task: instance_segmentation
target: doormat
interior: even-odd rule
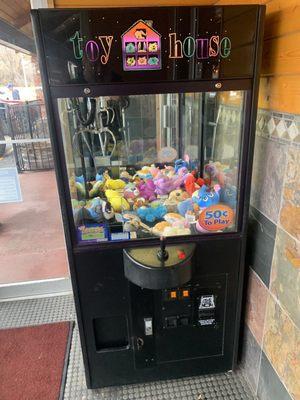
[[[1,400],[62,400],[64,391],[68,363],[74,322],[64,322],[34,326],[0,330],[0,396]]]

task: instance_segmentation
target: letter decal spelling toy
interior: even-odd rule
[[[101,43],[104,53],[101,57],[100,59],[102,64],[107,64],[107,63],[109,59],[111,48],[113,41],[113,36],[99,36],[99,39]]]
[[[87,57],[89,61],[93,62],[97,61],[97,60],[99,56],[99,47],[97,43],[93,40],[89,40],[86,44],[85,48],[85,52]]]
[[[122,36],[123,69],[126,71],[151,70],[160,70],[162,65],[161,58],[161,35],[143,20],[139,20],[128,29]]]
[[[82,59],[83,55],[83,51],[81,47],[81,44],[83,40],[80,36],[79,32],[77,30],[74,35],[69,39],[72,43],[73,45],[73,49],[74,57],[77,59]]]

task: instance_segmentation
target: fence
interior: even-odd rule
[[[17,166],[19,172],[26,171],[52,169],[54,166],[53,158],[46,115],[45,106],[41,101],[34,101],[11,104],[1,104],[0,110],[2,122],[0,126],[2,140],[4,135],[9,136],[12,142]]]

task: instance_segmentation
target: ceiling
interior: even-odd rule
[[[32,29],[30,17],[30,0],[0,0],[0,19],[1,19],[11,25],[18,30],[30,38],[34,37],[33,36]]]

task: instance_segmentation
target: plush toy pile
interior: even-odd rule
[[[237,190],[234,184],[236,171],[232,170],[218,162],[211,162],[204,166],[204,178],[200,177],[197,170],[192,167],[190,163],[180,159],[176,161],[174,166],[159,167],[152,165],[143,167],[139,170],[127,169],[122,170],[118,179],[113,179],[108,170],[100,170],[93,181],[85,182],[83,176],[73,176],[70,180],[70,187],[75,223],[79,225],[82,221],[89,220],[98,223],[108,220],[122,222],[124,231],[133,232],[145,231],[153,235],[171,236],[192,234],[193,230],[203,231],[197,222],[202,211],[208,207],[221,203],[235,209],[236,205]]]

